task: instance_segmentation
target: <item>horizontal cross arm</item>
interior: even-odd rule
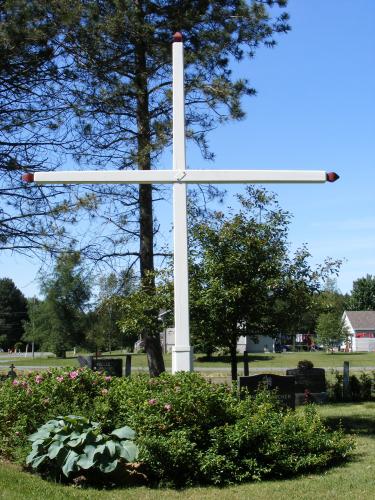
[[[128,170],[98,171],[69,171],[37,172],[33,174],[24,174],[23,180],[40,184],[100,184],[104,183],[119,184],[162,184],[185,183],[195,184],[246,183],[322,183],[338,179],[337,174],[315,170],[187,170],[183,171],[173,170]]]

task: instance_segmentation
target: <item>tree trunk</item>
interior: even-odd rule
[[[231,369],[231,375],[232,381],[237,381],[238,372],[237,371],[237,342],[233,343],[230,348]]]
[[[138,139],[137,150],[138,148],[138,168],[141,170],[151,170],[151,165],[150,144],[151,140],[150,125],[149,102],[147,72],[146,53],[146,46],[141,40],[136,47],[137,74],[136,78],[137,88],[137,117]],[[153,220],[152,189],[152,185],[139,185],[139,192],[140,224],[140,264],[141,282],[142,286],[148,290],[151,296],[155,293],[154,263],[153,260]],[[165,370],[159,332],[155,332],[152,337],[146,335],[144,338],[150,374],[152,376],[157,376]],[[141,2],[138,3],[139,16],[143,16]]]

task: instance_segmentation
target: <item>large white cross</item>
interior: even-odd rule
[[[321,171],[265,170],[186,170],[185,149],[184,77],[183,46],[181,33],[175,33],[173,37],[173,170],[144,171],[140,170],[130,171],[61,171],[28,173],[23,176],[23,180],[40,184],[97,184],[101,183],[126,184],[173,184],[174,264],[174,307],[175,329],[175,346],[172,353],[172,372],[183,371],[192,371],[193,365],[189,334],[188,261],[187,234],[187,184],[216,183],[321,183],[335,181],[338,177],[336,173]]]

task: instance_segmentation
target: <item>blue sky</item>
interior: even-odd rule
[[[231,123],[210,133],[210,146],[217,156],[213,163],[204,162],[194,147],[188,146],[188,164],[191,168],[314,169],[338,172],[341,177],[335,184],[267,186],[279,195],[280,205],[294,215],[290,230],[290,240],[293,249],[306,242],[313,256],[313,263],[321,262],[326,256],[345,259],[338,281],[340,291],[349,292],[354,280],[368,273],[375,274],[375,210],[374,206],[375,166],[374,130],[375,126],[375,0],[290,0],[288,9],[292,31],[279,37],[277,46],[273,49],[260,49],[252,61],[240,64],[239,73],[250,79],[259,94],[245,101],[246,119],[238,123]],[[37,293],[38,287],[35,277],[41,262],[21,256],[0,254],[0,277],[11,277],[27,297]],[[231,194],[242,190],[237,186],[229,188],[227,203],[232,204]],[[169,213],[160,215],[167,221]],[[163,210],[171,208],[168,203]]]

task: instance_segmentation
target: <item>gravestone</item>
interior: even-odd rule
[[[77,357],[80,367],[87,367],[91,369],[93,368],[93,356],[80,356],[80,355]]]
[[[298,405],[307,402],[323,403],[327,400],[326,383],[325,370],[322,368],[297,368],[295,369],[290,369],[286,370],[286,374],[295,377],[296,404]]]
[[[97,371],[102,371],[108,375],[122,377],[123,372],[122,363],[122,359],[118,358],[110,359],[112,358],[93,358],[93,364],[92,368]]]
[[[238,385],[240,392],[240,396],[243,397],[244,395],[243,389],[246,389],[250,394],[254,394],[261,388],[265,388],[269,390],[277,390],[277,398],[286,406],[293,409],[295,408],[295,380],[294,376],[284,376],[269,374],[262,374],[260,375],[239,377]]]

